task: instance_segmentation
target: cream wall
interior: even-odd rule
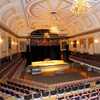
[[[1,58],[8,56],[12,56],[10,55],[14,54],[18,52],[18,41],[17,37],[16,37],[9,33],[0,28],[0,42],[1,40],[0,45],[0,58]],[[8,37],[12,38],[11,39],[12,48],[10,51],[8,48]]]
[[[30,42],[26,39],[22,38],[19,39],[13,35],[8,32],[7,32],[0,28],[0,58],[3,58],[7,56],[11,56],[10,57],[12,60],[12,55],[17,53],[20,52],[26,52],[26,48],[26,46],[25,47],[24,45],[25,49],[23,50],[21,50],[20,46],[21,48],[20,42],[24,42],[25,44],[26,45],[30,44],[28,43]],[[11,39],[11,49],[8,48],[8,45],[9,41],[8,43],[10,37]]]
[[[70,51],[74,51],[82,53],[86,53],[94,55],[92,54],[100,54],[100,32],[96,32],[96,33],[86,35],[80,36],[76,38],[75,36],[75,38],[71,38],[67,40],[69,45],[69,49]],[[86,42],[86,47],[84,50],[84,44],[80,44],[80,39],[84,39],[85,37],[86,41],[85,44]],[[89,41],[88,40],[91,36],[94,40],[94,42],[90,44],[90,47],[89,45]],[[77,42],[77,47],[75,48],[73,48],[73,41],[76,40]]]

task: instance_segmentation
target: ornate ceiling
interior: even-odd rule
[[[92,14],[94,14],[94,16],[90,15],[83,16],[81,17],[79,16],[74,16],[71,11],[70,12],[74,0],[0,0],[0,25],[2,22],[4,26],[6,26],[13,32],[17,35],[20,36],[26,36],[30,34],[27,34],[33,31],[33,30],[40,29],[48,29],[52,27],[50,26],[54,26],[58,27],[59,30],[63,32],[62,33],[66,34],[67,31],[67,34],[75,34],[76,31],[77,33],[77,28],[82,31],[86,26],[88,24],[87,21],[88,21],[93,24],[94,23],[93,20],[94,17],[99,20],[100,18],[100,16],[98,16],[100,12],[98,13],[92,11]],[[91,6],[95,6],[98,1],[99,3],[99,0],[88,0],[91,5]],[[78,19],[80,20],[76,20],[77,19],[76,17],[80,18]],[[99,10],[100,6],[98,9],[94,9],[97,10]],[[73,22],[74,19],[75,21]],[[71,29],[71,33],[70,31]]]

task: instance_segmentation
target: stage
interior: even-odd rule
[[[32,65],[26,66],[26,72],[28,72],[32,73],[32,71],[35,71],[36,73],[36,69],[38,72],[40,69],[42,75],[44,73],[48,72],[46,73],[51,72],[59,72],[57,73],[62,72],[66,69],[70,67],[69,64],[70,63],[65,62],[62,60],[52,60],[50,61],[44,61],[32,62]]]
[[[43,89],[50,89],[55,88],[60,86],[64,86],[69,84],[86,82],[86,83],[90,81],[90,82],[97,79],[100,79],[100,74],[96,72],[92,72],[92,71],[90,72],[86,71],[84,67],[80,66],[76,66],[70,67],[70,64],[62,61],[58,61],[58,60],[56,61],[51,61],[43,62],[45,61],[36,62],[32,62],[32,65],[27,66],[24,68],[20,68],[16,73],[13,78],[15,81],[25,83],[31,85],[37,86]],[[35,72],[40,74],[33,74],[36,73]],[[55,62],[57,63],[54,63]]]

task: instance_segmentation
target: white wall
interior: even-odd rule
[[[67,40],[69,45],[69,49],[72,51],[76,51],[82,53],[84,53],[93,54],[91,55],[96,54],[100,54],[100,32],[96,32],[96,33],[86,35],[80,36],[76,38],[75,36],[75,38],[71,38]],[[80,39],[84,39],[85,37],[86,41],[86,47],[84,50],[83,45],[80,45]],[[94,38],[94,41],[92,45],[91,43],[89,48],[88,44],[88,38],[89,38],[92,37]],[[77,43],[77,47],[75,48],[73,48],[73,42],[74,40],[79,41]]]
[[[18,52],[18,41],[17,37],[16,37],[9,33],[0,28],[0,42],[1,40],[0,47],[0,58],[2,58],[8,56],[9,56]],[[8,37],[12,38],[11,39],[11,42],[12,46],[11,50],[8,49]]]

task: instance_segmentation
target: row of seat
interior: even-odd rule
[[[7,88],[0,87],[0,93],[5,94],[9,96],[16,97],[17,98],[21,98],[21,95],[18,93],[11,90],[5,89]]]
[[[24,60],[25,59],[21,59],[12,70],[7,76],[8,80],[10,80],[13,76],[19,67],[21,63],[22,65],[22,63]]]
[[[15,60],[8,66],[1,71],[0,72],[0,78],[1,78],[7,74],[9,70],[13,68],[20,60],[22,58],[19,57]]]
[[[16,83],[15,82],[7,81],[7,84],[13,86],[20,88],[27,89],[29,92],[31,90],[35,92],[38,92],[39,90],[32,87],[27,86]]]
[[[33,93],[33,98],[35,99],[47,97],[57,96],[61,94],[63,94],[63,95],[69,92],[70,93],[74,93],[74,90],[76,91],[76,88],[73,90],[74,89],[72,88],[76,86],[69,87],[71,86],[68,87],[67,85],[67,87],[57,88],[55,90],[49,91],[40,90],[35,88],[32,88],[28,86],[18,84],[13,82],[7,81],[8,84],[0,83],[0,84],[2,88],[3,89],[10,90],[11,92],[11,90],[18,93],[19,94],[23,94],[25,99],[28,100],[30,100],[26,98],[31,98]],[[79,92],[79,93],[74,96],[74,94],[72,97],[70,96],[68,97],[67,95],[66,100],[79,100],[81,99],[79,98],[85,98],[85,100],[87,100],[87,96],[89,98],[94,98],[95,95],[98,96],[98,94],[100,90],[100,89],[96,89],[94,90],[81,93],[83,92],[79,91],[76,92]],[[86,84],[85,86],[84,84],[84,88],[90,88],[90,84]],[[63,100],[60,98],[58,98],[58,100]],[[68,98],[73,98],[71,99]],[[6,91],[5,92],[6,94]],[[64,98],[65,100],[65,97]]]
[[[21,88],[14,86],[12,86],[8,84],[0,83],[1,87],[14,91],[24,94],[30,94],[30,92],[26,89]]]
[[[30,88],[32,89],[28,91],[29,87],[28,89],[19,88],[8,84],[0,83],[1,87],[0,88],[0,92],[5,94],[8,95],[13,96],[11,97],[21,98],[23,96],[25,100],[30,100],[32,98],[32,94],[33,94],[34,99],[40,97],[41,95],[44,96],[48,96],[49,94],[49,92],[43,92],[42,94],[40,93],[32,93],[33,90],[33,88]],[[27,87],[26,86],[26,88],[27,88]],[[31,92],[30,93],[30,91],[31,91]]]
[[[80,57],[74,56],[70,56],[70,58],[77,60],[81,62],[85,63],[98,67],[100,66],[100,62],[95,61],[84,58],[79,59],[81,58]]]
[[[36,89],[36,88],[32,88],[24,85],[17,84],[13,82],[7,81],[8,82],[8,88],[14,90],[21,92],[21,93],[25,93],[25,90],[31,91],[30,92],[34,92],[34,98],[41,98],[46,96],[58,95],[58,94],[64,94],[64,93],[68,93],[69,92],[71,93],[71,92],[78,91],[78,88],[74,86],[73,87],[63,87],[63,88],[57,88],[56,90],[53,90],[53,91],[43,91],[44,90]],[[80,85],[80,89],[83,89],[84,87],[86,89],[90,87],[90,84],[87,84],[85,86],[84,85],[82,86],[82,85]],[[3,84],[0,85],[6,88],[7,86]],[[10,86],[9,85],[10,84]],[[14,86],[16,86],[14,87]],[[16,87],[16,88],[15,88]]]
[[[8,66],[10,63],[11,65],[12,60],[10,60],[6,62],[1,65],[0,66],[0,70],[2,70]]]
[[[8,60],[8,61],[4,63],[1,65],[0,66],[0,70],[2,70],[11,64],[13,60]],[[17,59],[18,57],[19,56],[15,56],[14,59]]]
[[[66,96],[62,96],[56,99],[59,100],[64,100],[62,99],[69,100],[99,100],[100,91],[99,93],[100,89],[95,89],[95,90],[83,92],[80,92],[76,94],[71,94]],[[30,100],[32,98],[32,94],[26,95],[21,95],[20,93],[9,90],[4,88],[0,88],[0,92],[4,94],[9,95],[13,97],[19,98],[24,97],[25,100]],[[35,94],[37,93],[33,94],[33,99],[41,98],[39,99],[41,99],[47,96],[50,97],[51,97],[53,96],[48,93],[50,92],[43,92],[42,96],[40,93]],[[54,96],[59,96],[57,95],[56,95]]]
[[[64,89],[65,90],[66,88],[66,92],[77,91],[84,89],[86,89],[90,88],[90,84],[89,83],[87,84],[82,84],[72,85],[68,85],[61,88],[58,87],[58,88],[55,89],[61,91]],[[43,90],[37,89],[32,87],[32,88],[28,86],[18,84],[14,82],[8,81],[7,82],[7,83],[13,86],[16,86],[20,88],[31,90],[35,92],[41,92]]]
[[[100,57],[98,57],[93,55],[89,55],[77,53],[73,53],[75,54],[72,54],[72,56],[76,56],[77,57],[82,58],[93,61],[99,63],[100,63]]]
[[[100,62],[100,56],[91,55],[87,54],[83,54],[78,52],[70,54],[73,56],[74,56],[87,59],[90,60],[97,61],[95,62]]]
[[[92,89],[94,90],[84,92],[80,92],[76,94],[71,94],[66,96],[62,96],[56,99],[57,100],[100,100],[99,96],[100,94],[100,89]]]

